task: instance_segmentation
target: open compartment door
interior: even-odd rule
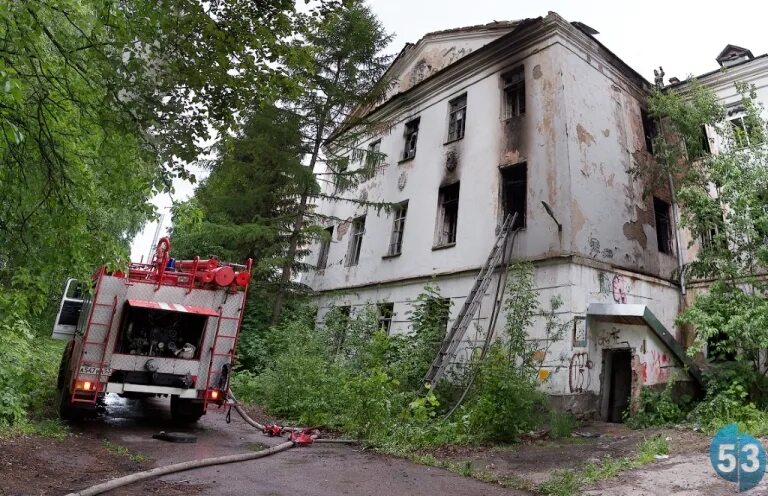
[[[65,288],[56,318],[54,324],[52,338],[63,340],[71,340],[76,330],[83,304],[84,293],[82,284],[74,279],[68,279]]]

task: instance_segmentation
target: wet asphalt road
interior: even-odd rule
[[[255,495],[260,496],[291,496],[300,495],[319,496],[360,495],[380,496],[453,495],[469,496],[524,495],[529,493],[507,489],[454,474],[444,470],[415,464],[401,459],[383,456],[364,451],[355,446],[315,444],[309,447],[295,448],[263,459],[186,471],[161,478],[168,483],[190,486],[190,494],[225,496]],[[226,424],[224,412],[211,411],[193,428],[181,429],[171,423],[167,400],[127,400],[110,394],[107,406],[109,416],[82,424],[78,428],[153,458],[155,467],[189,460],[258,450],[260,445],[275,445],[285,440],[266,437],[244,422],[233,410],[231,424]],[[171,443],[152,439],[152,435],[162,430],[188,432],[198,436],[195,444]]]

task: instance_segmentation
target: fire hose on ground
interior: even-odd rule
[[[66,496],[94,496],[121,487],[164,475],[205,467],[253,460],[266,457],[289,449],[298,446],[306,446],[313,443],[332,443],[347,444],[355,441],[340,439],[318,439],[316,435],[310,434],[311,429],[260,424],[247,415],[230,391],[231,404],[245,422],[271,436],[291,432],[290,440],[269,448],[257,452],[222,456],[188,461],[151,469],[117,478],[91,486],[85,489],[67,494]]]

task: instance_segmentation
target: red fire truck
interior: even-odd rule
[[[220,262],[215,258],[178,261],[170,258],[170,241],[162,237],[151,264],[130,264],[127,272],[110,272],[102,267],[93,276],[90,289],[74,279],[68,281],[54,326],[53,338],[69,340],[62,358],[57,383],[59,413],[64,418],[76,418],[95,412],[108,392],[129,397],[170,396],[171,414],[178,422],[195,422],[212,406],[224,405],[250,278],[251,260],[242,265]]]

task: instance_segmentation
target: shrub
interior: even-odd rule
[[[627,425],[633,428],[643,428],[655,426],[662,426],[679,423],[685,420],[688,413],[687,401],[675,402],[672,397],[672,391],[674,386],[674,382],[670,381],[662,392],[658,392],[646,387],[641,390],[638,409],[636,413],[630,416],[628,411],[625,415]]]

